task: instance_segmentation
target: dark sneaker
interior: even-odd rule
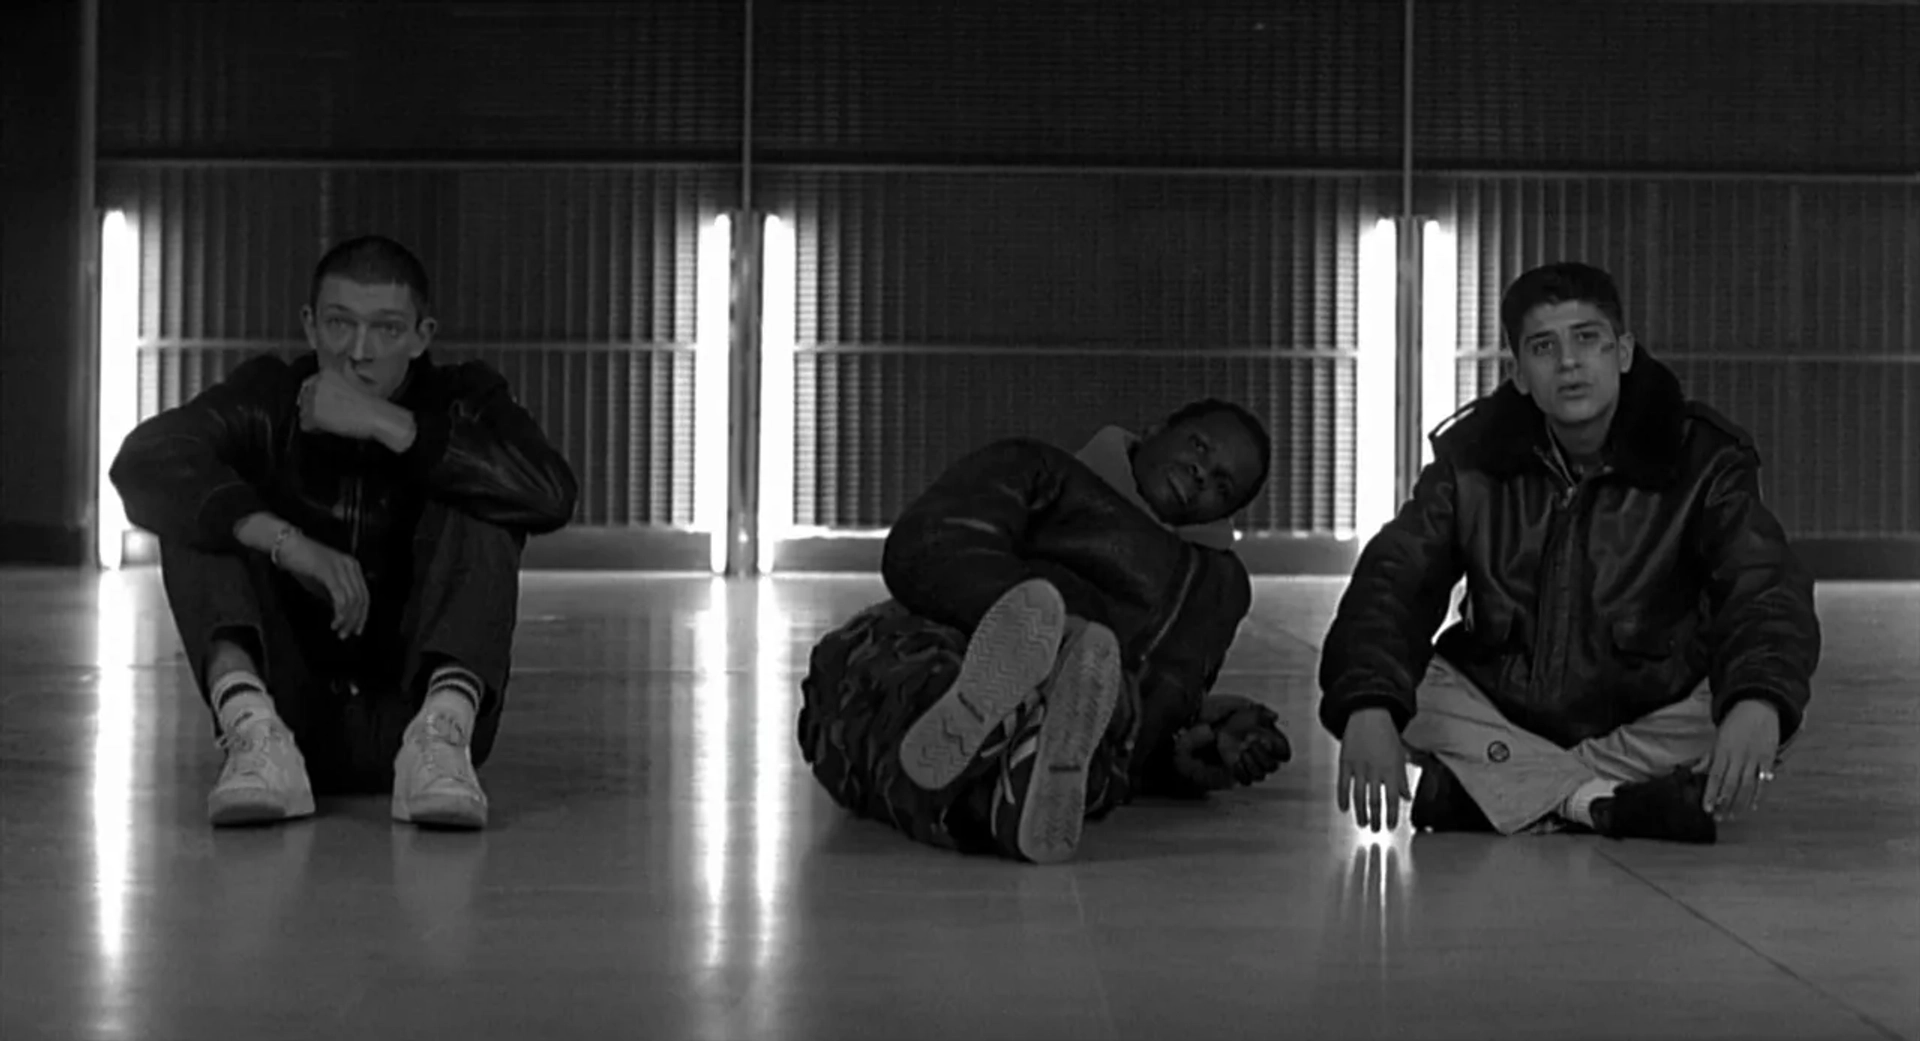
[[[1717,823],[1703,807],[1707,778],[1682,765],[1666,775],[1646,781],[1619,786],[1610,796],[1594,800],[1591,809],[1595,832],[1619,840],[1632,838],[1698,844],[1714,844],[1717,839]]]
[[[1424,765],[1411,810],[1411,823],[1414,829],[1438,832],[1490,833],[1496,830],[1485,814],[1452,773],[1436,760]]]
[[[1115,635],[1103,625],[1087,624],[1061,650],[1058,670],[1042,689],[1039,697],[1018,707],[1013,721],[1003,732],[1012,736],[985,750],[999,759],[990,827],[1003,851],[1039,865],[1068,861],[1075,855],[1086,818],[1090,768],[1106,734],[1121,690],[1120,651]]]
[[[1062,596],[1051,583],[1036,578],[1013,587],[988,610],[969,639],[958,675],[947,693],[911,725],[901,741],[899,756],[904,773],[915,785],[930,791],[941,791],[958,780],[974,760],[989,737],[1054,671],[1065,627],[1066,613]]]

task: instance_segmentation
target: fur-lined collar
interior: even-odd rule
[[[1606,461],[1622,478],[1640,487],[1663,487],[1677,478],[1688,401],[1674,372],[1639,347],[1632,368],[1621,379],[1620,400],[1604,451]],[[1541,450],[1552,451],[1543,412],[1508,379],[1495,391],[1471,403],[1449,418],[1431,437],[1436,454],[1465,467],[1507,478],[1543,464]]]

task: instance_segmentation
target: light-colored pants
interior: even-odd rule
[[[1474,683],[1436,655],[1417,691],[1417,712],[1403,731],[1403,741],[1417,761],[1422,754],[1434,758],[1450,770],[1500,833],[1508,836],[1549,823],[1568,797],[1589,780],[1601,779],[1621,783],[1641,782],[1703,760],[1712,752],[1716,735],[1709,688],[1704,682],[1687,698],[1569,749],[1513,725]]]

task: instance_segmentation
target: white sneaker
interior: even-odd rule
[[[487,823],[488,803],[471,761],[467,733],[452,719],[438,712],[421,715],[409,725],[395,761],[391,810],[394,820],[442,827],[479,829]]]
[[[311,787],[302,756],[289,729],[276,717],[250,720],[222,735],[219,742],[227,754],[220,777],[208,798],[209,821],[216,826],[264,823],[313,815],[315,808]]]
[[[989,608],[969,638],[958,674],[947,692],[907,728],[897,753],[905,775],[917,786],[928,791],[941,791],[959,779],[977,758],[988,739],[1026,703],[1056,667],[1067,621],[1066,607],[1058,589],[1045,579],[1032,579],[1014,586]]]

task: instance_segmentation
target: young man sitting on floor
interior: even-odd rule
[[[1274,712],[1247,699],[1207,695],[1252,599],[1248,573],[1233,552],[1230,516],[1251,502],[1266,479],[1270,444],[1259,421],[1238,406],[1209,399],[1183,408],[1142,439],[1116,427],[1103,431],[1077,455],[1028,439],[1001,440],[954,463],[893,525],[884,550],[883,575],[891,597],[828,634],[813,651],[799,722],[799,743],[817,778],[840,805],[934,845],[1049,864],[1073,857],[1086,819],[1103,815],[1135,792],[1188,796],[1261,780],[1290,757]]]
[[[301,318],[312,353],[290,364],[273,355],[254,359],[191,400],[145,421],[126,439],[110,472],[132,522],[157,535],[169,606],[227,759],[207,802],[215,825],[281,820],[314,813],[314,792],[391,792],[392,815],[403,822],[483,827],[489,806],[474,769],[486,760],[499,725],[516,620],[519,566],[525,537],[562,528],[575,510],[576,477],[496,372],[478,361],[441,368],[426,355],[435,329],[427,273],[409,250],[383,237],[341,243],[319,260]]]
[[[1718,821],[1757,807],[1781,747],[1801,727],[1821,644],[1812,583],[1759,494],[1759,456],[1748,434],[1706,405],[1686,399],[1674,374],[1635,345],[1612,277],[1588,265],[1556,264],[1523,273],[1501,300],[1501,319],[1513,362],[1512,381],[1463,409],[1432,440],[1435,456],[1396,518],[1367,543],[1325,643],[1320,670],[1322,722],[1341,742],[1337,801],[1366,827],[1395,826],[1407,788],[1407,749],[1424,767],[1411,812],[1416,828],[1514,833],[1572,827],[1616,838],[1715,842]],[[1464,574],[1463,620],[1432,642],[1453,587]]]

